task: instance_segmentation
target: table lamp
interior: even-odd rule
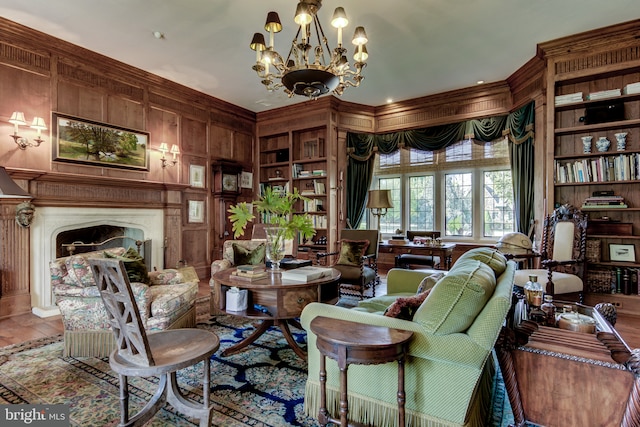
[[[379,234],[379,238],[382,242],[382,236],[380,232],[380,228],[381,216],[386,215],[388,209],[393,207],[391,200],[390,190],[369,190],[368,195],[367,208],[370,209],[372,214],[377,217],[377,227]]]

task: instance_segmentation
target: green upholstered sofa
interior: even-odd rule
[[[494,365],[489,357],[510,308],[515,262],[506,260],[498,251],[487,248],[478,248],[463,254],[447,274],[433,285],[428,296],[415,312],[412,321],[383,316],[386,307],[399,297],[414,295],[422,279],[431,273],[413,270],[391,269],[387,277],[387,295],[360,302],[358,307],[352,309],[318,303],[307,304],[301,315],[301,323],[308,335],[308,374],[304,404],[306,414],[316,417],[320,404],[319,377],[319,353],[316,346],[316,338],[309,328],[311,320],[317,316],[333,317],[367,324],[384,326],[413,331],[414,335],[410,343],[405,375],[406,386],[406,424],[414,427],[453,426],[484,426],[486,422],[490,406]],[[395,426],[397,422],[397,363],[380,365],[351,365],[348,370],[349,420],[377,426]],[[332,416],[339,416],[339,371],[334,360],[327,359],[327,405]]]

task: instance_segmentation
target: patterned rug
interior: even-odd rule
[[[214,404],[213,426],[220,427],[253,426],[257,427],[316,426],[316,421],[303,414],[303,397],[306,374],[306,364],[288,346],[279,330],[272,328],[245,351],[229,357],[219,357],[220,351],[212,358],[211,371],[212,385],[211,400]],[[30,403],[69,404],[70,410],[71,426],[117,426],[119,421],[118,378],[109,368],[108,359],[62,357],[62,336],[56,336],[0,349],[0,404],[23,404]],[[219,316],[197,326],[216,332],[221,340],[221,350],[232,345],[253,331],[253,326],[244,320],[231,316]],[[130,379],[130,405],[138,410],[156,389],[158,378],[152,377]],[[196,426],[196,421],[177,412],[168,404],[146,425],[151,426]],[[192,398],[201,401],[201,366],[180,371],[179,382]],[[491,426],[506,426],[510,422],[508,403],[504,403],[504,386],[496,379],[497,397]],[[292,331],[297,342],[305,343],[305,333],[294,328]]]

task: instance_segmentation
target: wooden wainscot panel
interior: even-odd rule
[[[254,139],[252,135],[244,133],[238,132],[234,132],[232,136],[233,143],[232,146],[232,159],[242,164],[247,165],[252,165],[254,157],[253,154],[253,143]],[[253,169],[249,166],[245,166],[248,170]]]
[[[233,157],[232,149],[233,131],[229,129],[212,124],[210,130],[210,152],[215,157],[225,159],[232,159]]]
[[[192,119],[187,117],[182,117],[181,138],[180,148],[182,153],[195,155],[206,156],[207,152],[207,123],[199,120]]]
[[[0,251],[1,255],[0,260],[0,318],[31,312],[30,283],[30,273],[29,260],[30,246],[29,229],[21,227],[16,221],[16,206],[24,200],[6,199],[0,203]]]
[[[209,231],[204,226],[199,229],[191,229],[183,231],[182,249],[181,251],[183,260],[186,261],[188,265],[195,267],[199,277],[201,278],[208,277],[210,273],[209,268],[210,266],[208,258],[209,251],[208,246],[208,239],[202,237]]]

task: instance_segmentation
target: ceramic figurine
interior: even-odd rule
[[[605,152],[609,149],[610,145],[610,141],[605,137],[600,137],[596,143],[597,150],[600,152]]]
[[[583,153],[591,153],[592,141],[593,136],[583,136],[585,137],[581,137],[583,145]]]
[[[624,151],[626,147],[626,138],[627,132],[622,132],[624,133],[616,133],[615,135],[617,142],[617,151]]]

